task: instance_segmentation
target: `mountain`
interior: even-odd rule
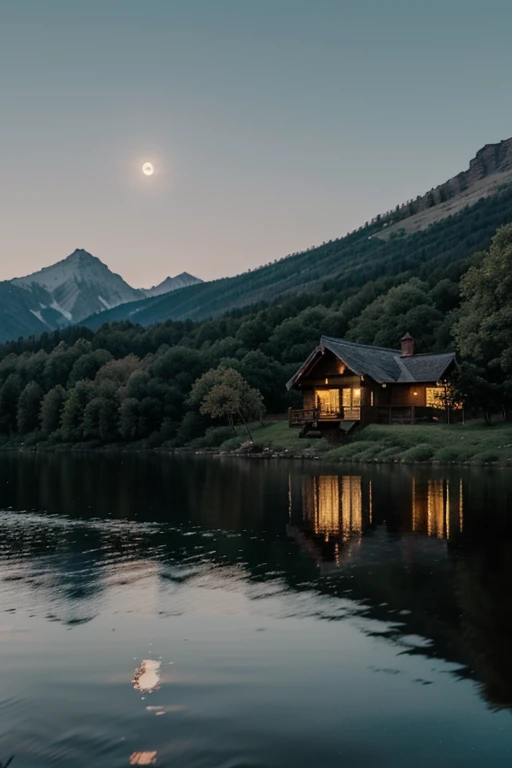
[[[301,253],[292,254],[276,262],[234,277],[196,284],[162,296],[155,296],[121,306],[85,320],[87,327],[98,328],[102,323],[126,320],[146,326],[172,319],[181,320],[199,320],[261,302],[270,302],[288,296],[332,290],[350,292],[384,275],[391,277],[406,273],[420,276],[437,269],[441,263],[447,269],[452,265],[453,280],[458,278],[463,260],[479,249],[487,248],[496,229],[512,219],[512,138],[495,145],[488,145],[478,152],[469,169],[433,190],[374,219],[345,237],[325,243]]]
[[[396,222],[392,222],[379,233],[378,237],[389,238],[393,232],[398,232],[402,227],[407,234],[422,230],[429,226],[457,213],[465,207],[473,205],[481,199],[495,194],[512,182],[512,138],[493,144],[485,145],[470,162],[469,168],[423,195],[400,206]],[[405,220],[400,218],[405,215]]]
[[[118,275],[111,272],[105,264],[85,250],[78,249],[65,259],[28,276],[12,280],[11,284],[31,292],[41,289],[46,292],[46,304],[41,300],[41,311],[50,307],[60,315],[59,324],[78,323],[89,315],[141,298],[141,292],[132,288]]]
[[[35,285],[28,289],[16,285],[9,281],[2,281],[0,285],[0,342],[16,338],[42,334],[43,332],[55,329],[67,322],[60,312],[51,307],[52,297],[42,286]]]
[[[147,295],[158,296],[185,286],[200,283],[200,279],[185,272],[173,278],[169,277],[159,285],[147,291],[133,288],[98,259],[83,249],[76,249],[71,255],[55,264],[27,276],[0,282],[0,342],[24,336],[38,335],[71,324],[79,323],[88,317],[130,302],[143,300]]]
[[[27,277],[0,284],[0,341],[41,332],[75,322],[95,329],[104,323],[125,320],[147,326],[173,319],[200,320],[265,302],[269,303],[297,296],[311,297],[311,301],[324,301],[325,296],[348,297],[374,281],[384,278],[393,285],[414,276],[430,279],[433,274],[456,282],[473,252],[487,248],[496,229],[512,220],[512,138],[483,147],[470,162],[469,169],[422,195],[378,216],[348,235],[233,277],[204,283],[185,272],[145,291],[133,289],[100,261],[83,250],[78,250],[59,263]]]
[[[199,278],[195,277],[186,272],[184,272],[174,277],[168,277],[161,283],[148,289],[141,289],[142,293],[147,297],[153,297],[162,295],[184,287],[201,283],[204,282]]]

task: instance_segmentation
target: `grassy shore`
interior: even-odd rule
[[[483,421],[474,421],[464,425],[370,425],[359,432],[348,443],[335,447],[323,439],[299,439],[298,430],[288,428],[286,421],[255,427],[253,433],[255,446],[252,450],[258,449],[295,456],[315,457],[344,462],[414,462],[467,463],[484,464],[489,463],[512,464],[512,423],[498,422],[492,426],[485,425]],[[239,448],[247,439],[246,435],[227,440],[219,446],[221,451],[231,452]]]
[[[147,451],[233,455],[322,459],[327,461],[351,463],[396,463],[493,464],[512,467],[512,423],[498,422],[492,426],[485,425],[483,421],[473,421],[463,425],[370,425],[358,432],[345,444],[334,446],[323,439],[300,439],[298,429],[289,429],[287,421],[251,425],[252,442],[243,426],[237,427],[238,435],[233,437],[227,427],[210,428],[204,437],[195,439],[180,449],[165,443],[144,441],[138,443],[105,445],[97,442],[72,444],[55,443],[33,436],[0,442],[0,449],[15,451],[19,450],[63,452],[68,451],[116,450],[131,452]]]

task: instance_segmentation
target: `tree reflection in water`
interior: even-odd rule
[[[385,637],[400,644],[402,637],[412,633],[431,640],[430,645],[405,651],[440,657],[459,664],[458,674],[479,680],[484,698],[494,707],[512,707],[512,610],[509,591],[512,580],[512,529],[508,513],[512,484],[505,472],[380,466],[343,470],[296,463],[145,457],[30,455],[1,455],[0,510],[27,510],[0,513],[0,563],[6,585],[16,592],[21,584],[49,608],[48,618],[72,624],[87,621],[101,611],[102,597],[123,579],[127,562],[131,579],[146,578],[149,572],[156,574],[162,589],[157,598],[170,593],[172,583],[193,578],[209,564],[219,569],[236,568],[251,585],[280,580],[293,592],[309,591],[356,600],[366,617],[394,623]]]

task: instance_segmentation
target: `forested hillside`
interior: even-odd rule
[[[17,436],[29,441],[73,442],[149,441],[149,445],[215,444],[229,437],[238,418],[244,423],[261,412],[261,394],[266,410],[276,413],[293,404],[295,395],[285,391],[285,382],[315,346],[321,334],[343,336],[366,342],[395,346],[406,329],[416,337],[418,351],[439,351],[457,345],[465,360],[457,387],[470,406],[507,413],[511,406],[512,339],[510,333],[511,299],[512,227],[501,228],[489,252],[466,255],[450,263],[444,255],[431,270],[403,271],[399,275],[381,275],[358,289],[342,290],[335,284],[315,294],[296,296],[245,310],[239,309],[205,322],[171,321],[148,328],[126,322],[103,325],[97,332],[87,328],[73,327],[0,346],[0,433],[5,439]],[[468,266],[459,285],[456,277]],[[489,219],[480,219],[485,229]]]
[[[128,320],[147,326],[170,319],[202,319],[220,314],[228,310],[264,301],[271,302],[279,298],[307,293],[316,297],[310,303],[340,302],[368,283],[384,278],[396,285],[413,275],[431,282],[445,278],[457,281],[471,253],[488,246],[492,236],[498,228],[512,219],[512,187],[505,187],[502,191],[421,232],[408,236],[397,234],[386,242],[374,235],[383,228],[380,219],[343,238],[238,276],[192,286],[167,295],[123,305],[85,320],[85,326],[96,328],[106,322]]]

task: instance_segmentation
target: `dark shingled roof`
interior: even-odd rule
[[[287,384],[289,390],[305,372],[317,356],[328,350],[341,360],[351,371],[360,376],[367,375],[379,383],[430,383],[438,381],[455,360],[455,353],[416,355],[402,358],[400,350],[360,344],[326,336],[322,336],[319,345]]]

